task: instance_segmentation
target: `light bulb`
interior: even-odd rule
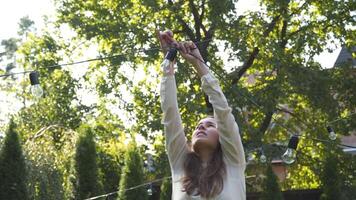
[[[175,48],[171,48],[167,53],[165,57],[165,58],[161,64],[161,69],[163,70],[164,74],[168,74],[170,71],[170,65],[174,60],[177,54],[177,49]]]
[[[283,163],[284,162],[287,164],[291,164],[295,161],[296,155],[296,151],[293,149],[288,148],[284,154],[282,156]]]
[[[331,126],[327,126],[327,130],[329,133],[329,138],[330,140],[334,140],[338,137],[337,136],[335,132]]]
[[[289,142],[288,147],[286,151],[282,156],[282,160],[287,164],[293,164],[291,163],[295,162],[296,156],[296,151],[299,140],[298,136],[293,135],[290,139]]]
[[[30,89],[31,93],[34,97],[38,98],[42,97],[43,93],[43,91],[40,85],[38,84],[34,85],[32,85]]]
[[[153,193],[152,189],[150,188],[149,189],[148,187],[147,192],[150,197]]]
[[[255,157],[253,153],[248,153],[248,155],[247,159],[248,163],[250,163],[254,161],[255,159]]]
[[[36,71],[32,71],[29,75],[31,86],[30,90],[32,95],[36,98],[38,99],[38,98],[42,97],[43,93],[43,91],[40,85],[39,80],[39,73]]]
[[[263,153],[260,157],[260,162],[262,163],[266,163],[267,159],[265,155]]]

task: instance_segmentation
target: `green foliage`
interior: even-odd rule
[[[29,18],[29,16],[26,16],[21,18],[19,24],[18,24],[19,26],[18,35],[22,36],[23,35],[33,30],[30,29],[33,28],[34,25],[34,21]]]
[[[339,166],[337,152],[333,151],[329,151],[331,152],[328,152],[325,159],[323,163],[323,169],[321,177],[322,185],[321,187],[323,192],[321,196],[321,200],[342,200],[344,195],[342,189],[342,185],[340,173],[340,168]]]
[[[44,162],[36,162],[32,160],[27,160],[28,174],[28,180],[30,180],[28,184],[29,192],[30,199],[41,200],[61,200],[65,199],[65,193],[63,185],[63,175],[60,170],[52,165],[47,164]],[[43,153],[41,156],[42,159],[48,159]]]
[[[261,200],[282,200],[284,199],[280,189],[279,182],[278,178],[277,177],[274,173],[272,169],[272,165],[270,163],[266,168],[266,173],[265,171],[266,176],[263,182],[262,186],[263,190]]]
[[[69,178],[72,174],[72,164],[71,160],[73,159],[75,151],[75,141],[76,135],[74,131],[66,130],[59,126],[51,126],[37,132],[34,136],[28,139],[24,145],[24,150],[26,154],[26,159],[28,167],[29,177],[29,191],[31,199],[70,199],[72,196],[72,186],[70,183]],[[62,141],[59,149],[52,136],[53,132],[62,132],[63,134]]]
[[[10,121],[9,126],[4,139],[4,143],[0,152],[0,199],[15,200],[21,199],[25,200],[29,199],[27,188],[27,175],[25,161],[22,150],[19,137],[16,131],[16,126],[12,119]]]
[[[135,199],[146,200],[148,199],[147,188],[141,187],[133,189],[126,191],[126,189],[139,185],[144,183],[144,177],[143,164],[142,157],[134,141],[127,146],[125,157],[125,164],[122,170],[119,187],[119,195],[118,200],[128,200]]]
[[[160,200],[171,200],[172,196],[172,188],[171,179],[167,179],[169,178],[165,179],[164,180],[162,183],[161,187]]]
[[[103,193],[110,193],[117,190],[120,181],[121,167],[119,162],[111,155],[103,151],[99,151],[98,156],[99,161],[98,162],[98,166],[100,173],[100,179],[102,183],[103,189]],[[113,194],[115,195],[110,195],[107,200],[112,200],[117,198],[117,194]]]
[[[97,159],[96,146],[94,140],[94,134],[90,127],[86,125],[82,125],[79,129],[79,136],[78,141],[76,145],[75,166],[76,185],[75,186],[75,199],[85,199],[94,196],[98,195],[101,191],[100,186],[98,179],[98,172]]]
[[[347,115],[356,109],[355,69],[348,65],[323,70],[313,58],[326,49],[332,51],[329,44],[340,44],[350,48],[355,45],[352,10],[354,6],[352,1],[305,1],[261,0],[263,10],[241,13],[236,12],[237,0],[198,0],[194,1],[136,0],[55,0],[58,18],[46,22],[48,27],[41,33],[34,32],[33,23],[28,17],[21,18],[18,37],[2,41],[8,59],[3,62],[6,67],[1,73],[10,72],[15,66],[27,70],[37,69],[40,73],[40,80],[46,96],[37,102],[27,92],[28,80],[12,77],[1,82],[0,87],[21,102],[22,108],[18,114],[18,130],[25,141],[24,147],[31,177],[30,196],[38,199],[42,194],[35,191],[41,186],[45,194],[53,193],[53,198],[60,198],[64,190],[65,199],[73,199],[71,181],[75,179],[71,160],[75,151],[73,139],[77,136],[72,132],[82,123],[90,124],[95,131],[98,148],[104,150],[98,154],[101,181],[106,191],[113,187],[117,179],[108,178],[118,170],[107,170],[106,166],[122,165],[123,141],[127,130],[143,135],[148,141],[146,149],[154,150],[155,170],[148,179],[160,178],[170,172],[164,148],[159,100],[160,63],[162,56],[158,50],[136,53],[135,49],[157,47],[158,43],[155,37],[155,29],[172,29],[177,40],[192,40],[199,43],[198,47],[204,59],[209,62],[211,71],[218,77],[241,131],[246,150],[266,144],[287,141],[290,133],[279,126],[272,126],[276,121],[292,131],[307,137],[326,139],[325,123],[338,117]],[[283,190],[317,188],[324,183],[319,174],[323,161],[327,156],[325,146],[314,141],[302,139],[300,143],[297,162],[288,168],[288,179],[281,185]],[[176,76],[179,106],[188,139],[197,121],[205,115],[205,104],[199,78],[193,73],[193,69],[179,58]],[[90,63],[84,77],[74,78],[70,70],[46,67],[73,60],[86,53],[82,44],[95,46],[101,56],[124,54],[113,58]],[[351,195],[356,185],[353,179],[355,160],[347,156],[339,156],[341,177],[344,191]],[[77,94],[79,89],[89,87],[100,96],[97,104],[85,106]],[[356,128],[356,121],[354,117],[334,124],[335,131],[340,135],[347,135]],[[75,33],[72,38],[64,37],[60,28],[68,25]],[[223,49],[231,61],[228,66],[224,66],[223,58],[216,54],[219,49]],[[281,154],[277,151],[270,156],[277,157]],[[260,104],[259,109],[249,98]],[[247,81],[252,77],[256,78],[253,83]],[[18,65],[13,62],[16,53]],[[248,181],[259,183],[257,179]]]

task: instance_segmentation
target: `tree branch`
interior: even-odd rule
[[[272,117],[274,113],[273,111],[269,111],[265,113],[265,116],[259,129],[260,136],[262,137],[265,133],[268,128],[270,123],[271,123],[272,119]]]
[[[194,20],[195,29],[196,33],[196,40],[199,41],[201,40],[201,36],[200,27],[202,26],[201,21],[202,21],[199,15],[198,10],[195,6],[193,0],[189,0],[189,6],[191,9],[193,14]]]
[[[202,0],[201,8],[202,10],[200,15],[201,23],[201,27],[206,37],[207,33],[207,30],[203,24],[202,25],[202,21],[205,15],[205,0]]]
[[[178,22],[182,25],[183,29],[183,30],[188,36],[190,40],[195,41],[196,41],[196,39],[195,35],[193,31],[189,26],[183,19],[179,14],[176,15],[176,16],[178,20]],[[172,1],[173,0],[168,0],[168,4],[170,5],[169,7],[174,13],[179,13],[179,12],[176,7]]]
[[[236,84],[247,70],[251,67],[259,52],[259,48],[258,47],[254,47],[254,48],[250,53],[247,60],[245,61],[243,65],[236,70],[230,73],[230,77],[232,78],[232,84]],[[273,30],[277,23],[280,17],[280,15],[274,17],[272,21],[268,24],[267,28],[263,33],[263,37],[267,37]]]

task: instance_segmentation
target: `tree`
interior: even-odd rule
[[[79,136],[78,141],[76,146],[75,165],[76,184],[75,187],[75,199],[85,199],[94,196],[98,195],[100,191],[100,185],[98,179],[97,155],[96,150],[96,146],[94,140],[94,133],[88,125],[82,125],[79,129]]]
[[[263,190],[261,198],[261,200],[283,200],[283,198],[278,181],[278,179],[276,175],[274,173],[272,169],[272,165],[270,164],[269,163],[266,167],[266,171],[265,172],[266,176],[263,182],[262,186]]]
[[[33,166],[40,166],[39,171],[44,168],[58,167],[63,175],[63,181],[66,191],[70,191],[67,183],[71,176],[72,167],[65,155],[71,155],[74,150],[70,144],[73,135],[67,135],[68,130],[75,130],[84,120],[92,125],[99,114],[105,111],[108,106],[114,106],[122,111],[117,117],[125,122],[130,120],[131,131],[145,136],[150,146],[157,136],[162,136],[161,113],[157,89],[160,81],[160,71],[159,67],[162,57],[158,49],[137,53],[142,48],[155,48],[159,45],[155,38],[155,29],[172,29],[177,40],[192,40],[197,43],[204,59],[209,62],[210,68],[219,79],[240,128],[244,145],[247,150],[261,147],[262,143],[267,144],[280,142],[288,139],[290,132],[301,134],[307,138],[316,138],[327,139],[324,124],[338,117],[346,116],[355,109],[355,69],[351,66],[344,66],[327,70],[321,68],[320,64],[315,62],[314,57],[326,49],[332,51],[328,44],[340,43],[348,48],[355,46],[352,11],[354,6],[352,1],[260,0],[263,10],[240,14],[235,10],[239,6],[236,0],[195,0],[159,1],[145,0],[139,2],[132,0],[108,0],[104,1],[58,0],[56,4],[58,17],[54,23],[47,22],[48,27],[57,27],[53,29],[47,29],[40,34],[30,32],[33,23],[27,18],[21,20],[19,36],[2,42],[6,49],[8,58],[3,63],[8,67],[0,73],[10,72],[13,68],[14,52],[20,59],[18,64],[26,70],[39,70],[41,82],[46,97],[37,102],[26,93],[27,79],[20,82],[21,87],[15,87],[16,77],[1,83],[1,88],[16,97],[20,97],[24,108],[19,111],[19,131],[24,140],[36,138],[34,143],[42,145],[29,146],[28,150],[34,152],[29,160],[34,161],[34,155],[42,155],[43,149],[50,150],[55,145],[55,160],[44,164],[37,159]],[[284,190],[293,189],[318,188],[322,183],[318,172],[324,166],[318,161],[326,158],[326,149],[313,140],[304,139],[298,148],[304,154],[298,154],[298,161],[288,169],[290,176],[282,186]],[[186,134],[188,138],[197,121],[205,115],[205,100],[200,88],[200,80],[196,77],[187,64],[178,59],[178,71],[176,75],[179,95],[178,99]],[[91,63],[84,77],[75,78],[70,71],[59,67],[47,68],[72,59],[84,53],[78,45],[82,42],[97,47],[99,56],[111,56],[110,58]],[[114,140],[117,136],[112,129],[117,129],[117,119],[107,114],[97,128],[110,127],[96,135],[102,144]],[[77,95],[78,89],[95,84],[91,89],[99,94],[99,105],[87,106],[83,105]],[[334,130],[344,136],[356,128],[356,118],[350,118],[334,125]],[[356,185],[352,178],[354,167],[341,167],[340,173],[345,181],[350,181],[348,192]],[[163,151],[159,150],[155,159],[164,170],[158,169],[153,176],[161,177],[168,166]],[[68,25],[78,34],[67,40],[63,38],[58,28]],[[222,48],[233,62],[226,64],[216,52]],[[352,159],[340,158],[344,166],[352,166]],[[288,131],[280,126],[271,127],[275,123],[281,124],[293,131]],[[256,80],[252,83],[246,80],[251,76]],[[111,109],[109,113],[114,113],[116,109]],[[255,188],[248,187],[249,192]],[[25,35],[25,40],[19,39]],[[145,76],[136,76],[141,73]]]
[[[16,131],[16,126],[13,120],[10,120],[9,126],[4,139],[4,143],[0,152],[0,199],[14,200],[21,199],[25,200],[29,199],[27,188],[26,186],[27,182],[27,176],[25,162],[19,137]]]
[[[120,180],[121,168],[120,163],[119,163],[115,160],[113,156],[103,151],[100,151],[98,155],[99,160],[98,165],[98,166],[100,173],[100,179],[102,183],[103,189],[103,193],[110,193],[117,190]],[[107,197],[107,200],[112,200],[117,199],[117,194],[114,194]]]
[[[161,188],[160,199],[161,200],[171,200],[172,196],[172,188],[171,179],[167,178],[162,182]]]
[[[97,87],[102,99],[108,96],[116,96],[115,101],[119,102],[123,95],[120,89],[124,86],[134,97],[134,102],[118,103],[133,116],[135,123],[134,130],[150,139],[156,136],[154,133],[163,129],[160,123],[161,113],[157,90],[159,82],[159,63],[162,59],[159,50],[136,53],[128,53],[144,47],[156,47],[155,29],[172,29],[177,40],[191,40],[197,43],[204,59],[209,62],[210,68],[219,79],[243,135],[243,139],[246,149],[260,148],[262,143],[273,143],[288,140],[290,132],[279,126],[269,129],[272,123],[284,124],[288,129],[309,137],[326,138],[324,123],[355,109],[351,85],[355,80],[351,78],[344,79],[339,75],[346,73],[352,69],[339,69],[325,70],[321,68],[320,64],[315,62],[314,57],[326,49],[333,51],[327,44],[340,43],[349,47],[356,45],[351,27],[354,21],[350,11],[354,9],[351,1],[296,1],[266,0],[260,1],[264,10],[248,12],[242,14],[236,13],[237,0],[159,1],[144,0],[139,3],[132,1],[96,1],[64,0],[58,2],[57,7],[59,16],[58,23],[67,24],[78,34],[77,38],[93,41],[98,44],[100,53],[104,55],[124,54],[96,64],[95,69],[88,72],[88,76],[96,75],[95,70],[108,69],[97,77]],[[191,71],[187,64],[178,60],[178,72],[176,76],[179,94],[178,99],[184,125],[188,138],[195,124],[205,113],[205,100],[199,86],[201,82]],[[317,175],[321,166],[316,160],[325,156],[324,148],[318,146],[314,140],[304,140],[300,148],[309,159],[301,160],[289,170],[293,174],[283,185],[283,189],[300,188],[316,188],[321,183]],[[231,67],[225,67],[222,58],[216,55],[219,46],[228,51],[228,58],[237,62],[230,62]],[[335,130],[353,130],[356,126],[351,119],[347,123],[338,125]],[[143,71],[146,75],[141,79],[128,75]],[[255,82],[250,84],[247,80],[249,76],[255,76]],[[336,83],[344,82],[343,88]],[[304,174],[308,174],[308,179],[304,179]],[[335,89],[340,96],[335,96]],[[308,146],[315,147],[312,151]]]
[[[300,132],[309,137],[325,137],[323,124],[355,108],[349,100],[341,97],[334,99],[334,88],[338,88],[336,82],[347,81],[337,78],[338,70],[325,71],[312,58],[327,48],[327,43],[339,42],[349,47],[353,45],[352,31],[349,27],[353,20],[349,12],[352,8],[352,2],[337,2],[330,0],[321,2],[311,1],[260,1],[265,11],[248,12],[240,15],[235,11],[236,1],[230,0],[219,1],[215,0],[184,1],[143,1],[139,5],[134,1],[85,1],[71,0],[69,1],[60,1],[57,7],[59,12],[59,23],[69,24],[78,34],[78,38],[98,40],[100,52],[105,55],[126,54],[97,64],[96,69],[110,66],[105,74],[98,77],[97,86],[102,97],[111,94],[119,99],[122,95],[119,89],[124,84],[134,96],[134,103],[128,103],[127,110],[131,109],[131,114],[135,116],[135,130],[148,137],[156,137],[150,133],[161,130],[160,119],[159,97],[156,91],[159,81],[158,65],[161,59],[158,51],[143,52],[140,56],[124,53],[138,48],[156,46],[155,28],[172,29],[178,39],[185,38],[199,43],[198,47],[219,79],[241,129],[244,133],[243,138],[246,148],[260,147],[262,142],[271,143],[287,139],[289,132],[279,127],[269,130],[270,135],[265,134],[271,123],[285,123],[289,129],[296,131],[303,127]],[[188,134],[198,120],[204,113],[204,97],[199,89],[199,81],[185,63],[178,62],[178,72],[176,76],[179,93],[179,101],[184,125]],[[319,180],[315,175],[320,167],[314,157],[291,169],[292,176],[283,187],[289,188],[309,188],[318,186]],[[234,65],[229,69],[223,66],[222,59],[214,55],[219,45],[213,40],[222,42],[222,46],[229,50],[230,58],[241,62],[243,65]],[[128,77],[127,68],[135,72],[142,70],[146,73],[146,78],[136,84]],[[255,75],[256,80],[254,84],[248,84],[246,75]],[[317,146],[313,140],[306,140],[304,146]],[[337,92],[341,94],[349,94],[350,86]],[[322,157],[324,148],[312,150]],[[310,180],[304,180],[303,173],[312,174]],[[312,155],[311,150],[307,148],[302,148],[308,156]],[[349,119],[349,131],[356,126]],[[348,125],[341,125],[339,129],[343,129]],[[238,108],[244,108],[242,113]],[[300,17],[302,12],[304,17]]]
[[[321,196],[321,200],[340,200],[344,199],[343,196],[342,185],[340,173],[340,168],[339,166],[337,152],[334,150],[329,149],[331,150],[328,154],[327,152],[326,158],[323,162],[323,167],[321,176],[322,185],[321,187],[323,192]]]
[[[125,155],[125,164],[122,170],[119,187],[119,195],[118,200],[128,200],[135,199],[146,200],[148,199],[147,188],[143,187],[135,188],[136,189],[126,190],[144,183],[144,175],[142,157],[134,141],[128,145]]]

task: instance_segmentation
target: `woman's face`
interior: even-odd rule
[[[218,144],[219,136],[217,128],[217,124],[215,119],[210,117],[208,117],[201,120],[200,120],[193,133],[192,138],[192,144],[195,152],[196,151],[200,151],[198,150],[202,148],[206,148],[215,149],[216,148]]]

